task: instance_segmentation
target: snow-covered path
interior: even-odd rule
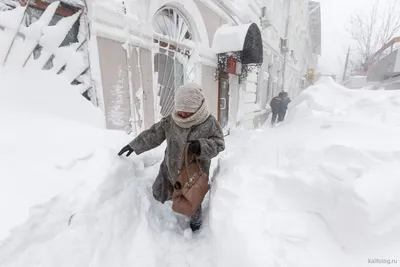
[[[151,185],[158,167],[159,157],[144,157],[140,163],[132,167],[131,162],[115,158],[105,180],[88,199],[86,205],[76,212],[68,209],[68,203],[54,200],[42,208],[42,212],[33,217],[21,228],[17,228],[15,232],[24,233],[21,235],[15,235],[5,243],[1,249],[3,256],[0,260],[0,266],[24,266],[27,262],[45,266],[129,266],[133,265],[144,266],[174,266],[178,262],[194,262],[200,254],[205,261],[209,258],[208,251],[205,247],[209,246],[208,239],[203,238],[207,233],[201,233],[199,238],[190,240],[185,238],[176,218],[169,209],[153,200],[151,192]],[[205,266],[202,260],[198,266]],[[188,249],[182,251],[183,246]]]
[[[0,163],[0,187],[6,194],[1,196],[1,214],[9,214],[8,223],[0,225],[0,266],[11,267],[38,266],[42,267],[181,266],[247,266],[296,267],[326,266],[359,267],[369,266],[368,259],[398,260],[389,266],[400,266],[400,182],[399,178],[400,144],[400,94],[396,92],[347,91],[327,79],[303,92],[292,104],[287,122],[276,128],[265,127],[254,131],[235,130],[227,139],[227,149],[220,156],[219,174],[207,199],[211,207],[201,231],[191,238],[190,231],[183,232],[188,223],[171,211],[170,204],[163,205],[152,199],[151,187],[163,154],[163,147],[139,156],[119,157],[115,154],[130,139],[122,133],[89,127],[67,120],[56,118],[25,117],[35,142],[18,142],[26,135],[23,131],[27,125],[15,124],[16,117],[0,116],[1,121],[8,126],[1,144],[0,157],[7,160]],[[29,215],[26,210],[33,205]],[[18,170],[18,165],[27,166]]]

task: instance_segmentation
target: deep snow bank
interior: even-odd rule
[[[0,223],[0,240],[3,240],[11,228],[25,221],[29,216],[29,208],[57,196],[63,192],[69,194],[79,184],[82,191],[89,188],[104,176],[104,170],[98,168],[99,163],[106,167],[110,162],[110,156],[107,150],[113,139],[107,140],[115,133],[103,131],[104,119],[100,111],[58,76],[44,72],[23,72],[18,74],[3,69],[0,73],[0,122],[1,126],[0,141],[0,212],[2,216]],[[83,196],[77,191],[70,197],[70,201],[82,202],[78,198]],[[32,214],[36,213],[34,208]]]
[[[8,122],[8,137],[0,146],[3,150],[1,163],[2,192],[5,187],[6,197],[0,203],[12,203],[6,212],[25,211],[32,205],[31,213],[15,222],[13,230],[0,246],[0,266],[11,267],[40,266],[45,267],[176,266],[265,266],[296,267],[327,266],[357,267],[370,266],[367,260],[378,258],[400,260],[399,205],[399,188],[398,172],[400,144],[398,138],[400,129],[395,122],[368,119],[368,111],[379,110],[396,117],[400,113],[395,94],[352,93],[328,80],[323,81],[308,89],[291,105],[288,121],[279,128],[265,128],[254,131],[235,130],[227,139],[227,150],[221,154],[219,172],[205,205],[210,201],[211,209],[203,228],[197,236],[190,238],[190,232],[182,233],[188,222],[172,213],[169,203],[165,205],[155,202],[151,195],[151,186],[163,155],[163,146],[139,157],[119,158],[114,154],[130,139],[121,134],[88,127],[78,123],[54,121],[54,128],[43,118],[32,117],[28,120],[38,126],[29,133],[23,132],[23,125],[14,126],[11,116]],[[19,142],[30,134],[35,142]],[[3,179],[4,174],[12,179]],[[367,108],[360,111],[360,105]]]
[[[320,79],[317,83],[301,93],[299,97],[295,98],[291,104],[291,111],[288,116],[288,120],[301,120],[309,117],[312,119],[316,116],[320,117],[324,116],[334,120],[341,119],[371,124],[375,124],[391,126],[400,126],[399,107],[400,109],[400,95],[398,91],[350,90],[335,83],[331,77],[328,77]]]
[[[14,114],[19,113],[20,115],[31,114],[40,117],[55,117],[63,119],[77,121],[89,125],[102,128],[105,128],[105,120],[100,109],[96,108],[87,100],[72,86],[61,76],[49,72],[43,71],[24,70],[20,72],[16,72],[5,69],[0,69],[0,112],[6,114]]]
[[[315,86],[304,91],[290,106],[288,121],[280,127],[272,129],[268,127],[247,136],[233,136],[228,146],[229,152],[221,164],[221,171],[212,195],[210,221],[216,250],[217,266],[368,266],[368,258],[396,259],[400,265],[400,194],[400,172],[398,168],[400,161],[400,129],[395,121],[381,120],[372,115],[374,111],[395,117],[400,115],[400,107],[397,103],[400,92],[353,92],[338,85],[330,79],[323,79]]]
[[[207,241],[201,246],[183,236],[182,229],[188,226],[186,222],[172,213],[170,207],[155,202],[152,197],[151,186],[157,172],[163,153],[163,146],[153,152],[140,156],[132,155],[129,159],[117,157],[117,151],[131,139],[123,132],[107,131],[96,126],[97,113],[92,106],[86,106],[79,95],[55,89],[57,93],[50,91],[59,84],[56,77],[46,77],[50,82],[40,83],[42,87],[32,88],[27,86],[36,82],[32,79],[38,76],[28,73],[4,78],[8,86],[0,88],[2,99],[0,118],[2,129],[0,143],[0,212],[2,216],[0,222],[0,266],[85,266],[129,266],[133,264],[137,266],[166,266],[187,260],[193,263],[200,254],[208,261]],[[182,244],[199,253],[182,250]],[[60,106],[52,103],[64,100]],[[24,81],[11,79],[25,77]],[[19,103],[17,95],[24,104]]]

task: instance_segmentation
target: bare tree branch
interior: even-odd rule
[[[383,3],[379,0],[377,0],[367,15],[355,14],[351,19],[349,31],[351,37],[356,43],[356,55],[352,56],[356,58],[351,62],[351,66],[355,69],[357,69],[365,73],[370,65],[377,59],[374,57],[375,53],[398,34],[400,30],[400,1],[394,0],[391,4]]]

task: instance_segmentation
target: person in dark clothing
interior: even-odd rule
[[[281,92],[282,101],[282,105],[281,120],[279,120],[279,115],[278,117],[278,121],[281,122],[283,121],[286,115],[286,114],[288,107],[288,106],[291,101],[290,97],[289,97],[287,92]]]
[[[271,121],[271,125],[273,125],[275,124],[280,110],[282,105],[282,98],[279,96],[275,96],[270,102],[271,111],[272,115]]]
[[[280,92],[278,95],[271,100],[270,104],[272,116],[271,123],[273,126],[278,120],[278,122],[282,122],[285,118],[288,106],[288,105],[291,101],[289,97],[287,92]]]

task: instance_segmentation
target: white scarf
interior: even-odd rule
[[[177,114],[177,110],[172,113],[172,118],[174,121],[179,127],[187,129],[200,124],[204,122],[210,116],[210,112],[209,111],[205,99],[198,111],[191,116],[187,118],[183,118]]]

